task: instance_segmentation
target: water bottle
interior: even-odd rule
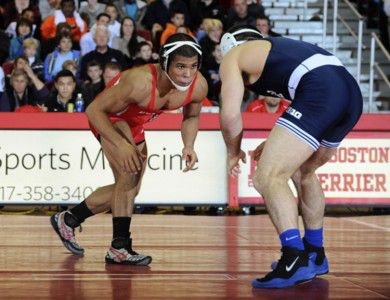
[[[75,112],[84,112],[84,101],[81,93],[78,93],[77,96],[75,103]]]

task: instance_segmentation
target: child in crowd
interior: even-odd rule
[[[29,20],[32,25],[32,34],[34,37],[34,33],[36,33],[37,23],[35,19],[34,9],[30,8],[23,9],[21,17],[21,18]],[[10,23],[5,31],[8,35],[12,38],[17,36],[17,30],[16,32],[17,23],[18,22],[14,21]]]
[[[184,26],[185,26],[185,13],[179,10],[175,10],[171,14],[170,22],[167,23],[165,29],[162,33],[160,40],[160,45],[163,45],[170,36],[176,33],[177,33],[177,28]],[[184,33],[186,33],[194,38],[195,38],[195,36],[187,27],[187,32]]]
[[[103,71],[101,66],[97,61],[93,60],[87,63],[87,70],[88,80],[84,81],[83,85],[82,86],[82,93],[84,97],[85,104],[86,108],[100,92],[104,89],[105,85],[102,79],[102,77]]]
[[[21,18],[17,23],[16,28],[16,33],[17,35],[13,38],[11,39],[10,43],[9,56],[9,60],[14,60],[15,58],[23,53],[23,41],[27,38],[31,37],[32,31],[32,25],[28,19]]]
[[[71,71],[73,75],[77,78],[78,76],[78,66],[76,62],[77,61],[71,60],[67,60],[63,63],[62,68],[62,70],[67,70]]]
[[[138,43],[137,50],[136,58],[134,61],[134,66],[136,66],[158,62],[158,57],[155,56],[152,51],[152,47],[150,43],[145,41]]]
[[[44,75],[46,81],[51,81],[62,68],[63,63],[68,60],[72,60],[78,63],[80,56],[80,51],[72,49],[73,44],[71,36],[67,34],[63,34],[58,36],[57,43],[57,49],[55,50],[46,57],[44,64]]]
[[[44,68],[43,64],[38,55],[39,41],[34,38],[28,38],[23,41],[23,52],[26,57],[27,57],[29,65],[30,65],[33,71],[38,77],[39,79],[43,81],[44,79]]]
[[[86,82],[88,82],[94,84],[98,83],[102,81],[102,75],[103,71],[101,66],[97,61],[93,60],[87,64],[87,74],[89,78]]]

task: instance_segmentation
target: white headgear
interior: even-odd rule
[[[248,40],[237,41],[235,37],[235,36],[240,34],[243,33],[254,33],[260,36],[260,38],[264,36],[259,32],[253,29],[248,28],[244,28],[239,30],[232,33],[226,33],[222,36],[221,40],[220,45],[222,56],[227,55],[225,54],[233,48],[240,45],[247,41]]]
[[[189,41],[177,41],[167,44],[163,45],[162,54],[161,53],[163,60],[162,66],[165,71],[167,71],[168,61],[169,55],[174,51],[183,46],[189,46],[195,49],[197,53],[198,53],[201,57],[202,53],[200,45],[195,42]]]
[[[185,91],[191,86],[192,82],[187,85],[188,86],[181,86],[177,84],[172,80],[168,74],[168,67],[169,55],[174,51],[183,46],[189,46],[195,49],[201,59],[202,53],[200,45],[195,42],[189,41],[178,41],[167,44],[166,44],[162,47],[162,51],[160,59],[161,59],[161,66],[170,81],[175,87],[177,90],[181,91]]]

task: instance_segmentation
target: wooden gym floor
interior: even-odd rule
[[[49,224],[49,216],[0,215],[0,299],[187,299],[317,299],[390,299],[390,216],[375,216],[329,217],[325,219],[326,237],[326,249],[330,264],[330,273],[305,284],[282,290],[253,290],[250,285],[252,279],[269,271],[271,261],[279,258],[279,241],[267,215],[243,216],[212,216],[150,215],[135,215],[132,221],[133,242],[135,250],[152,255],[153,261],[150,267],[133,267],[104,264],[104,256],[111,239],[111,215],[103,214],[91,218],[84,224],[82,233],[77,232],[78,241],[86,250],[84,257],[77,257],[68,253]]]

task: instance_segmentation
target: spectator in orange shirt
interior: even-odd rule
[[[41,26],[41,35],[43,39],[47,39],[54,38],[56,34],[56,28],[58,24],[64,22],[68,23],[71,27],[71,32],[72,40],[78,43],[82,35],[88,31],[88,27],[84,20],[80,17],[79,13],[75,11],[75,5],[74,0],[62,0],[61,3],[60,10],[55,10],[54,16],[48,16],[44,21]]]
[[[171,14],[170,22],[167,23],[165,29],[162,34],[160,40],[160,45],[163,45],[170,36],[176,33],[177,33],[177,29],[184,26],[185,22],[185,16],[184,12],[179,10],[174,10]],[[187,34],[195,38],[194,34],[187,28]]]
[[[266,96],[266,97],[261,98],[253,100],[248,106],[246,112],[268,113],[283,113],[288,106],[291,105],[289,101],[282,98],[278,98]]]

